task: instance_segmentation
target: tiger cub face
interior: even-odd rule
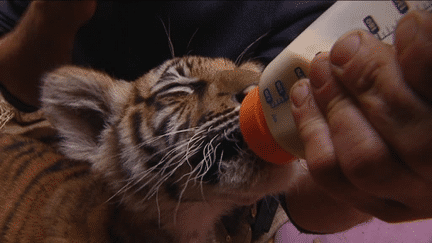
[[[42,97],[43,107],[48,118],[58,130],[62,138],[62,151],[68,156],[74,159],[91,161],[95,171],[101,172],[109,183],[115,196],[135,211],[149,210],[157,204],[159,221],[164,218],[164,212],[173,209],[181,210],[181,205],[192,205],[203,204],[210,205],[217,215],[230,209],[236,205],[249,205],[266,195],[281,192],[287,187],[289,174],[288,167],[273,165],[262,160],[249,150],[242,137],[239,126],[239,111],[242,100],[249,90],[257,85],[263,67],[256,63],[250,62],[237,66],[230,60],[219,58],[189,57],[170,59],[132,83],[114,79],[105,74],[93,70],[67,66],[45,76]],[[172,211],[165,216],[172,216]]]

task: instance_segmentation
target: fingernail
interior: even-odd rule
[[[418,23],[415,15],[412,15],[408,17],[403,19],[402,20],[399,24],[396,29],[395,35],[396,41],[395,40],[396,47],[399,52],[403,51],[406,47],[410,45],[413,41],[414,40],[419,28],[419,24]]]
[[[310,92],[309,86],[307,80],[301,80],[294,84],[294,85],[291,92],[291,99],[295,107],[301,107],[304,103]]]
[[[315,56],[315,57],[312,62],[313,67],[310,72],[310,83],[313,88],[318,89],[324,85],[326,81],[325,77],[322,75],[328,74],[330,71],[328,67],[329,67],[329,59],[328,61],[329,56],[328,53],[320,53]]]
[[[302,167],[307,171],[309,170],[308,167],[306,160],[302,159],[299,159],[299,162]]]
[[[355,32],[357,33],[353,33],[349,34],[336,42],[331,51],[330,54],[332,64],[336,65],[337,66],[341,66],[348,62],[357,52],[360,46],[361,41],[360,38],[359,33]]]

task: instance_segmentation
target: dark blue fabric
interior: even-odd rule
[[[73,60],[75,64],[101,69],[118,78],[129,80],[133,80],[171,57],[168,40],[162,22],[169,32],[176,56],[191,55],[199,55],[213,57],[226,57],[234,60],[252,43],[267,33],[268,34],[253,45],[244,56],[242,60],[257,59],[267,64],[326,9],[334,2],[324,2],[310,1],[306,2],[280,1],[176,1],[169,2],[161,1],[127,1],[115,2],[99,1],[97,10],[92,20],[79,31],[75,44]],[[10,30],[25,8],[29,1],[12,0],[0,3],[0,32],[6,32]]]
[[[23,13],[28,5],[29,1],[28,1],[6,0],[8,1],[0,1],[0,36],[10,31],[15,25],[17,21]]]

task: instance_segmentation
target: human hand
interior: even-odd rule
[[[60,65],[67,63],[71,61],[74,38],[76,33],[81,26],[91,18],[96,9],[96,1],[32,1],[15,28],[0,40],[0,82],[11,94],[28,105],[38,106],[39,102],[39,81],[42,74]]]
[[[41,21],[45,22],[44,24],[48,25],[52,28],[62,28],[60,29],[74,28],[75,31],[79,28],[90,19],[93,15],[96,9],[97,2],[94,0],[86,0],[84,1],[35,1],[31,3],[34,6],[30,6],[29,11],[33,11],[38,14]]]
[[[432,217],[432,146],[432,17],[430,13],[416,11],[408,14],[400,22],[396,31],[395,46],[391,47],[377,40],[370,34],[363,31],[354,31],[347,34],[336,42],[331,52],[318,55],[313,61],[310,74],[310,82],[304,79],[294,85],[291,94],[293,103],[292,110],[301,138],[304,142],[308,169],[313,180],[332,196],[359,210],[388,222],[398,222]],[[408,24],[411,20],[418,24],[417,33],[414,26]],[[358,51],[354,43],[360,43]]]

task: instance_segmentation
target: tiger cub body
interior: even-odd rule
[[[101,72],[70,66],[63,67],[45,76],[42,91],[42,101],[45,115],[61,136],[60,150],[64,156],[49,148],[39,148],[37,141],[28,139],[21,140],[4,134],[0,139],[2,177],[0,187],[3,191],[0,198],[1,207],[7,210],[0,211],[1,242],[212,242],[215,238],[215,225],[221,217],[238,207],[252,204],[266,195],[275,195],[287,189],[290,171],[289,166],[278,166],[263,161],[250,151],[241,136],[238,118],[241,101],[247,92],[258,83],[262,67],[256,63],[248,62],[238,66],[226,58],[188,57],[171,59],[133,82],[116,80]],[[25,148],[18,153],[7,152],[18,146]],[[32,157],[44,162],[33,162]]]

